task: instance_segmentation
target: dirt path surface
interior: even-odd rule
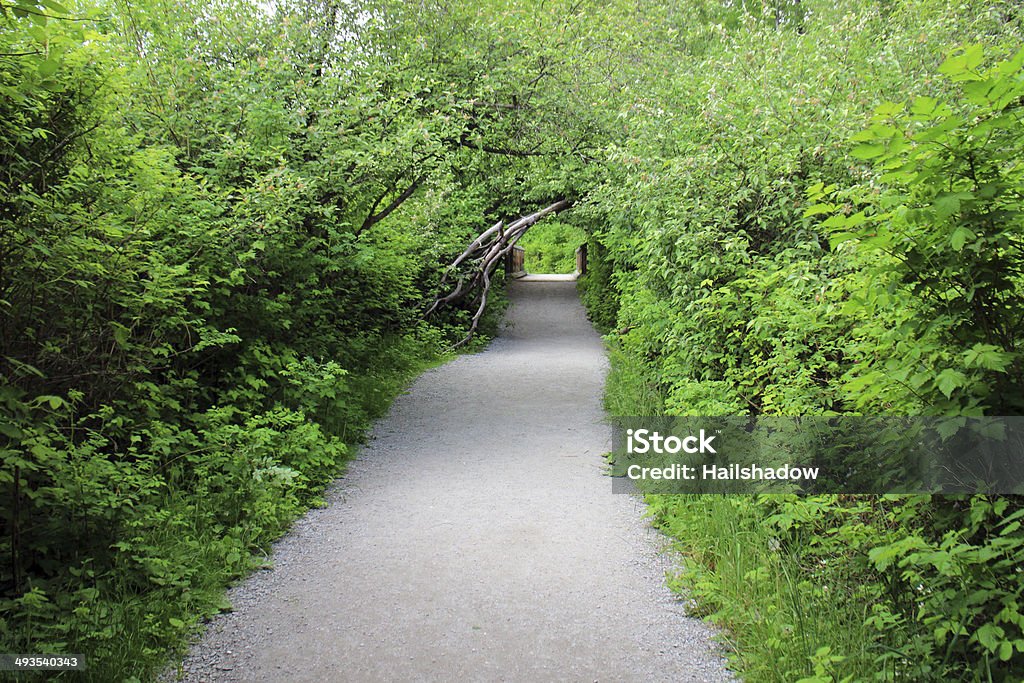
[[[375,427],[373,437],[329,495],[330,506],[310,513],[274,548],[273,570],[259,572],[228,594],[236,611],[217,618],[182,666],[187,681],[730,681],[701,621],[691,619],[663,585],[669,559],[659,552],[661,536],[647,526],[636,498],[613,494],[610,480],[601,474],[611,435],[599,404],[606,364],[601,341],[584,316],[572,282],[543,280],[514,283],[506,331],[482,353],[462,357],[422,375]]]

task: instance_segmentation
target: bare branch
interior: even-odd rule
[[[437,297],[424,314],[424,319],[443,306],[463,299],[472,294],[477,294],[479,303],[466,336],[455,347],[462,346],[471,340],[476,331],[486,306],[494,272],[526,231],[544,217],[569,207],[570,201],[562,199],[532,214],[518,219],[507,225],[500,221],[478,235],[448,267],[442,276],[440,283],[443,287],[452,273],[457,273],[460,267],[469,266],[468,272],[457,277],[457,284],[449,293]]]

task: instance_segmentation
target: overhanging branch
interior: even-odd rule
[[[571,201],[563,198],[534,213],[518,219],[507,225],[500,221],[477,236],[468,246],[446,269],[439,285],[448,287],[448,293],[437,297],[425,313],[424,318],[432,314],[441,307],[464,299],[471,294],[475,294],[479,300],[468,334],[455,347],[461,346],[471,340],[476,331],[485,309],[494,271],[530,227],[546,216],[568,208]]]
[[[425,175],[420,175],[400,194],[389,204],[378,213],[374,213],[378,205],[383,200],[383,196],[376,201],[371,209],[371,211],[360,227],[356,234],[358,235],[378,222],[384,219],[394,211],[411,196],[419,187],[425,179]]]

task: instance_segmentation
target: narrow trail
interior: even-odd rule
[[[182,666],[187,681],[731,681],[703,623],[685,616],[685,608],[663,585],[669,559],[659,552],[662,538],[643,521],[641,504],[632,496],[616,495],[601,469],[611,435],[600,404],[606,362],[601,341],[586,319],[571,281],[514,282],[506,330],[482,353],[462,357],[422,375],[375,428],[372,439],[329,495],[329,507],[311,512],[275,547],[272,570],[259,572],[228,594],[236,611],[217,618]]]

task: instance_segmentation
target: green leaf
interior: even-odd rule
[[[885,153],[886,149],[885,144],[861,144],[851,150],[851,155],[856,158],[864,160],[872,159],[881,156]]]
[[[879,571],[884,571],[895,562],[911,551],[926,549],[928,544],[919,536],[908,536],[895,542],[873,548],[868,553],[869,559]]]
[[[955,116],[949,116],[940,119],[933,125],[913,135],[912,139],[919,142],[929,142],[943,140],[949,137],[948,133],[958,128],[966,122],[962,119]]]
[[[45,7],[54,12],[61,14],[70,14],[69,10],[61,4],[55,0],[40,0],[41,5]]]
[[[1013,362],[1014,354],[993,345],[977,343],[964,353],[964,362],[967,367],[976,367],[989,370],[1004,372]]]
[[[879,118],[888,118],[896,115],[904,111],[905,105],[901,103],[885,102],[875,108],[874,114]]]
[[[990,622],[980,627],[976,633],[977,641],[984,647],[990,651],[994,652],[1000,644],[1000,640],[1004,635],[1003,629]]]
[[[963,47],[953,53],[939,66],[939,71],[948,76],[954,81],[977,80],[981,78],[976,72],[984,60],[984,52],[981,44],[971,44]]]
[[[829,203],[819,203],[821,204],[816,204],[806,209],[803,214],[803,217],[810,217],[821,214],[832,213],[836,210],[836,206]]]
[[[56,410],[66,403],[61,397],[52,395],[39,395],[31,403],[36,406],[41,406],[44,404],[48,404],[52,410]]]
[[[21,439],[24,435],[21,429],[11,422],[3,421],[0,424],[0,434],[12,439]]]
[[[950,241],[951,247],[958,252],[962,250],[967,241],[973,239],[975,236],[972,230],[961,226],[956,228],[951,236]]]
[[[938,100],[932,97],[920,96],[915,99],[911,106],[911,113],[920,116],[928,116],[934,112],[938,105]]]
[[[109,321],[112,328],[115,342],[120,348],[127,348],[130,335],[130,329],[120,323],[113,321]]]
[[[59,70],[59,62],[52,59],[48,59],[39,63],[37,68],[40,75],[45,78],[52,76]]]
[[[49,39],[49,34],[45,27],[37,26],[32,26],[26,29],[26,33],[30,36],[37,42],[41,44],[47,43]]]
[[[946,368],[935,379],[935,385],[948,400],[956,388],[961,387],[966,383],[966,376],[958,371]]]
[[[932,206],[938,218],[943,220],[951,216],[960,210],[960,200],[957,196],[945,194],[936,198],[933,202]]]
[[[829,235],[829,240],[830,248],[834,249],[839,245],[843,243],[854,239],[858,239],[860,235],[856,233],[843,231],[844,232],[836,232]]]

